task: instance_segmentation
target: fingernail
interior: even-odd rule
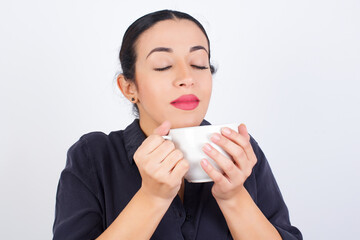
[[[219,142],[220,141],[220,137],[219,134],[216,133],[211,136],[211,140],[214,142]]]
[[[208,162],[204,159],[201,160],[201,161],[204,166],[207,167],[208,166]]]
[[[203,147],[204,151],[208,152],[212,152],[210,151],[212,150],[209,144],[205,144]]]
[[[231,133],[230,129],[226,127],[222,128],[222,133],[226,135],[230,135]]]

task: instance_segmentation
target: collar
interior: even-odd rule
[[[139,122],[139,119],[135,119],[124,131],[124,142],[125,148],[127,152],[127,156],[130,163],[132,164],[134,163],[133,156],[136,151],[138,148],[146,138],[146,136],[142,130],[141,130]],[[207,125],[211,125],[209,122],[204,119],[201,123],[200,126]]]

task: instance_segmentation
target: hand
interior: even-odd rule
[[[174,143],[169,140],[165,140],[161,137],[167,134],[170,129],[170,122],[166,121],[153,131],[155,132],[144,140],[144,141],[134,154],[134,160],[138,168],[142,178],[142,183],[141,190],[150,195],[151,196],[162,199],[172,201],[178,192],[181,186],[183,178],[189,168],[189,164],[183,157],[183,153],[178,149],[176,149]]]
[[[223,169],[224,173],[222,173],[215,168],[204,158],[201,162],[202,167],[209,176],[213,179],[214,183],[212,190],[213,196],[218,200],[229,200],[242,190],[244,189],[243,184],[250,175],[254,166],[258,161],[250,143],[250,137],[244,124],[238,125],[238,132],[235,131],[229,128],[223,128],[220,134],[216,133],[212,135],[211,140],[226,151],[231,157],[230,159],[218,151],[209,144],[205,144],[203,151],[218,164],[221,169]]]

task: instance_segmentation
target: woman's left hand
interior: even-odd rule
[[[250,143],[250,137],[245,125],[242,124],[238,126],[238,132],[235,131],[229,128],[223,128],[220,134],[216,133],[212,135],[211,140],[226,151],[231,157],[230,159],[218,151],[209,144],[205,144],[203,151],[218,164],[223,171],[223,174],[215,168],[204,158],[201,162],[202,167],[209,176],[213,179],[214,183],[212,190],[213,197],[218,200],[228,200],[234,197],[238,193],[244,189],[243,184],[250,175],[254,166],[258,161]]]

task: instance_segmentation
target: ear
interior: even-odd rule
[[[130,102],[132,98],[137,98],[137,91],[135,83],[129,80],[126,80],[123,74],[119,74],[117,78],[117,84],[119,88],[125,97],[126,97]]]

